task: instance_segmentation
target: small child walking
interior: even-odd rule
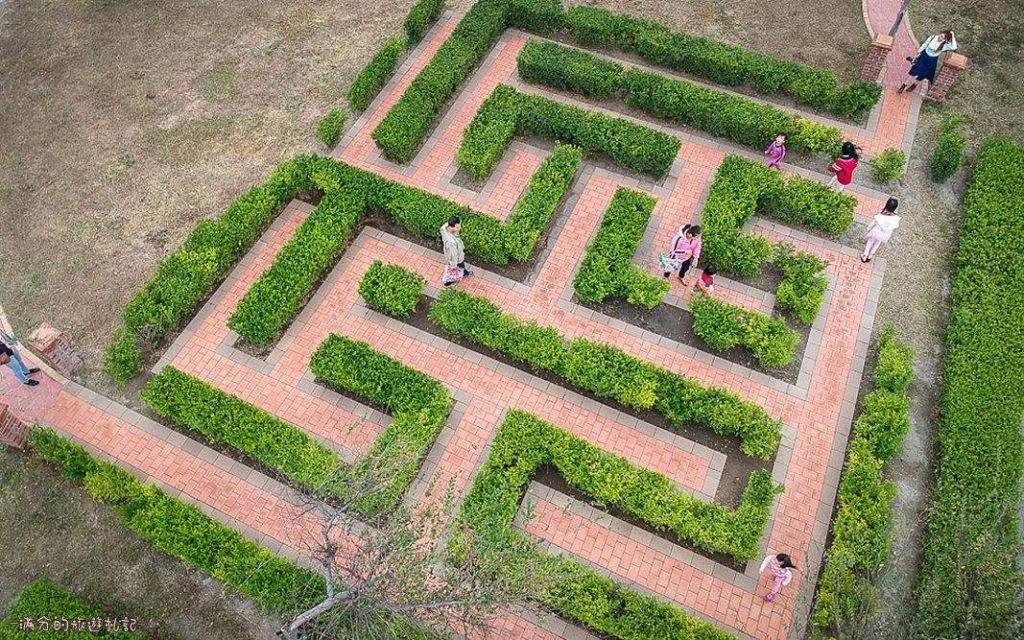
[[[710,294],[714,292],[714,276],[717,272],[715,265],[707,265],[703,270],[696,284],[696,289],[703,293]]]
[[[848,141],[843,143],[840,156],[833,161],[827,168],[828,172],[833,175],[827,185],[838,192],[842,192],[852,181],[854,172],[859,164],[859,159],[858,148],[851,142]]]
[[[896,198],[889,198],[883,210],[875,216],[868,229],[865,247],[860,257],[862,262],[866,263],[871,261],[878,249],[890,239],[893,232],[900,225],[901,217],[896,213],[899,203]]]
[[[767,570],[773,578],[773,584],[772,588],[764,597],[764,602],[772,602],[777,594],[781,591],[782,587],[788,585],[792,579],[792,570],[797,568],[793,563],[789,555],[784,553],[780,553],[773,555],[768,555],[761,564],[759,572],[763,575]]]
[[[786,134],[780,132],[768,146],[764,152],[767,162],[768,167],[779,170],[781,170],[781,164],[786,155],[786,147],[785,145],[787,138]]]

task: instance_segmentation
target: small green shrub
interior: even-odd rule
[[[884,463],[899,453],[904,438],[910,427],[909,416],[910,399],[904,394],[880,389],[876,389],[864,397],[861,406],[861,412],[853,427],[855,436],[870,445],[874,456]]]
[[[963,116],[947,116],[943,120],[936,142],[931,161],[931,174],[934,181],[942,182],[953,176],[959,169],[963,163],[965,154],[966,138],[958,130],[963,123]]]
[[[405,318],[413,312],[421,297],[426,283],[422,277],[397,265],[390,264],[386,265],[377,259],[372,264],[361,279],[358,290],[368,307],[394,317]]]
[[[777,269],[781,271],[783,277],[776,292],[775,306],[780,309],[789,311],[795,320],[806,325],[813,325],[823,303],[828,286],[828,280],[824,273],[826,263],[812,254],[795,251],[791,246],[783,244],[777,247],[777,252],[773,262]]]
[[[114,338],[105,350],[104,357],[103,373],[121,386],[132,378],[140,369],[142,365],[142,353],[133,334],[121,326],[115,331]]]
[[[897,393],[904,393],[912,382],[914,376],[913,365],[915,356],[914,351],[910,346],[898,341],[895,329],[891,324],[882,329],[878,342],[878,362],[873,373],[873,381],[878,388]]]
[[[330,111],[319,123],[316,131],[317,137],[323,144],[329,148],[333,148],[337,143],[341,136],[345,124],[347,120],[347,115],[339,109],[335,108]]]
[[[347,96],[348,103],[355,112],[363,112],[369,105],[393,75],[399,59],[406,49],[406,41],[398,36],[393,36],[387,40],[355,78],[350,86]],[[325,142],[329,147],[333,147],[334,143]]]
[[[619,187],[613,197],[594,238],[586,249],[583,260],[573,284],[577,297],[584,302],[599,303],[610,297],[624,298],[631,303],[653,308],[662,302],[669,289],[669,282],[646,273],[631,263],[642,238],[655,204],[655,199],[641,192]]]
[[[41,626],[21,632],[18,627],[23,620],[30,620],[37,624],[41,618],[51,621],[98,620],[120,619],[114,614],[102,610],[59,588],[45,579],[40,578],[23,590],[0,623],[0,636],[6,639],[15,640],[26,638],[49,640],[60,638],[82,639],[88,637],[94,637],[112,640],[128,640],[146,637],[138,631],[132,631],[125,629],[118,623],[119,630],[110,630],[70,632],[66,628],[50,630],[49,622],[45,628]]]
[[[690,302],[694,332],[715,351],[725,351],[739,345],[747,347],[763,366],[770,368],[786,367],[796,358],[796,348],[799,342],[799,335],[788,327],[783,319],[754,312],[726,303],[707,295],[694,295]]]
[[[883,151],[877,156],[871,160],[872,175],[875,180],[883,183],[892,181],[902,176],[905,168],[906,160],[905,154],[901,151],[893,148],[888,148]]]
[[[32,428],[28,433],[27,442],[29,448],[46,461],[60,468],[65,477],[79,483],[83,482],[88,474],[96,471],[97,465],[88,452],[76,444],[58,435],[51,429]]]
[[[404,25],[408,40],[413,45],[418,44],[431,26],[438,18],[443,10],[444,0],[418,0],[409,11],[405,20]]]

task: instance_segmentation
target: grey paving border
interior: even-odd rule
[[[250,467],[240,463],[188,437],[182,433],[165,426],[70,380],[63,388],[71,395],[96,408],[137,427],[148,434],[214,466],[244,482],[283,500],[292,506],[304,508],[314,499]],[[180,499],[199,508],[212,517],[268,550],[307,568],[315,568],[305,554],[301,550],[256,530],[213,506],[200,501],[184,491],[150,475],[127,461],[119,459],[102,451],[74,435],[53,427],[59,432],[82,446],[97,458],[108,461],[130,472],[144,483],[153,483],[170,496]],[[354,521],[353,526],[357,533],[366,526]]]

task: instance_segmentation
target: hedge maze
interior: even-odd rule
[[[129,380],[153,351],[167,347],[141,395],[169,426],[233,452],[315,498],[334,500],[374,469],[393,480],[359,504],[366,517],[429,499],[427,484],[446,482],[457,498],[452,516],[472,534],[447,541],[452,563],[478,537],[512,548],[537,539],[554,582],[535,599],[551,616],[505,613],[494,626],[527,637],[674,638],[787,637],[792,626],[808,620],[885,262],[862,265],[848,233],[876,202],[869,194],[837,195],[821,185],[822,175],[765,168],[756,155],[779,130],[789,132],[793,154],[822,159],[874,106],[882,90],[875,84],[838,85],[833,75],[591,7],[564,8],[553,0],[479,0],[463,17],[447,14],[431,27],[441,5],[423,1],[409,17],[406,38],[389,41],[353,86],[349,98],[361,113],[329,156],[306,155],[287,161],[216,220],[201,223],[125,310],[124,329],[108,353],[108,372]],[[662,277],[655,258],[685,222],[704,227],[703,254],[687,285]],[[472,276],[453,288],[440,287],[443,260],[438,231],[453,216],[459,217]],[[763,603],[758,561],[777,550],[789,552],[804,570],[774,604]],[[718,267],[713,294],[694,294],[692,280],[707,263]],[[771,104],[781,95],[799,108]]]

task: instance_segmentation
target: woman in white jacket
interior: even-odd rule
[[[876,215],[868,229],[866,245],[861,255],[861,261],[865,263],[870,262],[879,248],[889,240],[894,230],[899,226],[901,218],[896,212],[899,203],[896,198],[889,198],[882,212]]]
[[[472,274],[465,266],[465,245],[460,235],[461,227],[461,220],[457,217],[452,217],[446,224],[442,225],[440,232],[446,264],[446,269],[442,284],[449,286]]]

